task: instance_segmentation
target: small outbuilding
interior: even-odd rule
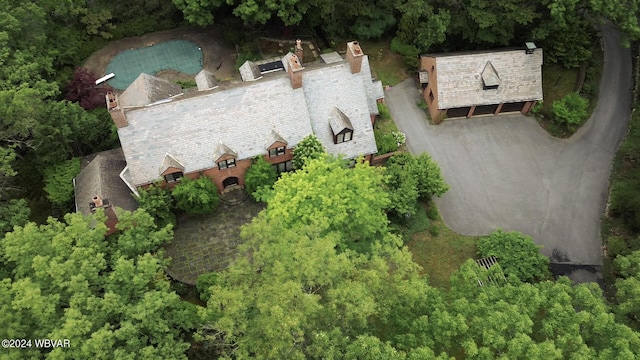
[[[527,43],[527,49],[512,49],[491,51],[435,54],[421,55],[419,74],[424,99],[428,106],[430,115],[433,121],[438,123],[447,118],[471,117],[481,115],[495,115],[512,112],[528,113],[535,103],[543,98],[542,85],[542,72],[543,56],[542,49],[535,48],[534,43]]]

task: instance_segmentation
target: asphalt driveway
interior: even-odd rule
[[[519,231],[532,237],[539,244],[544,246],[542,251],[554,261],[585,265],[600,265],[602,261],[600,222],[608,195],[608,181],[613,157],[626,132],[631,104],[631,52],[621,47],[618,34],[610,29],[604,29],[605,62],[601,81],[599,102],[590,120],[578,133],[568,140],[555,139],[542,130],[533,118],[515,114],[446,121],[439,125],[431,125],[427,122],[424,111],[417,107],[420,95],[412,80],[405,81],[386,92],[386,101],[399,129],[407,134],[407,145],[410,151],[416,154],[426,151],[438,161],[451,190],[437,201],[444,221],[456,232],[467,235],[483,235],[500,228]]]

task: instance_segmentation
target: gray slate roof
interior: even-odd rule
[[[161,100],[167,99],[183,93],[181,86],[167,80],[142,73],[134,81],[119,97],[119,100],[123,107],[135,107],[146,106]]]
[[[284,72],[275,72],[261,80],[225,90],[218,89],[192,97],[177,99],[171,102],[127,111],[128,126],[117,129],[129,169],[123,175],[133,187],[150,183],[159,178],[158,169],[167,153],[180,160],[188,173],[215,167],[217,148],[220,143],[236,152],[238,160],[266,154],[266,148],[273,143],[274,133],[285,140],[289,147],[293,147],[308,134],[315,133],[329,153],[352,158],[377,152],[370,115],[377,112],[376,98],[368,98],[377,91],[382,92],[381,84],[372,82],[366,55],[360,73],[352,75],[348,63],[344,62],[302,70],[303,86],[293,90],[288,74]],[[339,144],[334,144],[330,126],[331,111],[337,106],[350,120],[354,129],[353,140]]]
[[[543,99],[542,88],[542,73],[543,53],[542,49],[536,49],[533,54],[526,54],[524,50],[509,50],[486,52],[478,52],[459,54],[431,54],[422,56],[429,57],[434,57],[436,61],[438,100],[439,109],[444,109],[476,105],[484,105],[535,100]],[[497,89],[483,90],[483,71],[490,66],[486,74],[487,79],[493,79],[492,71],[499,77],[499,85]]]
[[[79,175],[75,178],[75,187],[76,211],[80,212],[86,215],[90,214],[89,204],[96,195],[104,199],[108,199],[112,205],[126,210],[133,211],[138,207],[129,189],[119,176],[120,173],[127,164],[121,148],[115,149],[95,154],[83,159],[83,168]]]

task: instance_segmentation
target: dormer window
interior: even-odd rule
[[[337,108],[334,108],[330,115],[329,124],[332,131],[335,145],[337,144],[353,140],[353,133],[354,129],[352,124],[350,120],[347,115]]]
[[[223,170],[231,168],[234,168],[236,165],[236,160],[234,158],[228,159],[217,162],[219,170]]]
[[[485,66],[481,74],[483,85],[483,90],[490,90],[497,89],[501,82],[501,80],[496,70],[493,66],[489,60]]]
[[[278,146],[280,147],[273,148],[269,150],[269,157],[274,157],[282,155],[284,155],[286,151],[286,147],[284,146]]]
[[[346,142],[352,140],[353,134],[353,130],[347,129],[345,129],[345,131],[335,136],[335,142],[336,144]]]
[[[164,175],[164,178],[167,183],[173,183],[178,181],[184,176],[183,172],[175,172],[173,173],[172,173]]]

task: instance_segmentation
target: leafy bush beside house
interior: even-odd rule
[[[581,124],[587,118],[588,114],[587,110],[588,106],[588,100],[584,98],[577,93],[571,92],[561,99],[553,102],[551,111],[555,121],[559,124],[563,125],[570,129],[574,128]]]
[[[172,195],[176,201],[176,207],[190,214],[204,214],[209,213],[215,210],[219,203],[219,196],[217,187],[210,179],[201,175],[198,179],[194,180],[184,177],[181,181],[172,191]]]
[[[378,150],[378,154],[384,154],[392,152],[397,150],[398,146],[397,142],[395,138],[392,134],[387,134],[378,129],[374,129],[374,135],[375,139]]]
[[[253,197],[256,201],[260,201],[259,195],[265,187],[270,189],[277,180],[278,176],[277,172],[273,165],[267,162],[262,156],[258,156],[254,161],[245,174],[245,191]],[[259,193],[256,191],[261,190]]]

